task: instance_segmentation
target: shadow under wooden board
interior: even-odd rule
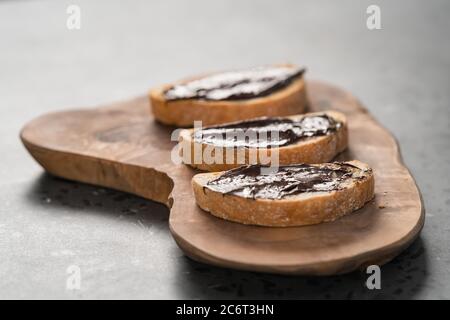
[[[348,117],[350,138],[348,150],[339,156],[339,160],[357,159],[368,163],[375,169],[375,199],[356,212],[333,222],[301,227],[275,228],[242,225],[217,218],[203,211],[196,205],[191,186],[191,178],[197,172],[183,164],[174,164],[171,160],[171,152],[175,144],[171,139],[172,128],[157,123],[152,118],[147,97],[141,97],[131,100],[90,109],[84,109],[47,114],[28,123],[21,132],[22,141],[33,157],[50,173],[60,177],[116,189],[135,194],[165,204],[170,208],[170,229],[175,240],[186,255],[201,262],[225,267],[269,273],[325,275],[349,272],[370,264],[383,264],[395,257],[417,237],[424,223],[424,209],[420,193],[413,178],[403,163],[397,143],[391,134],[376,122],[352,95],[338,88],[319,82],[308,81],[307,85],[310,104],[309,111],[333,109],[343,112]]]

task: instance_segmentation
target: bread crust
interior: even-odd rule
[[[174,84],[168,84],[152,89],[149,94],[151,109],[154,115],[155,119],[164,124],[182,127],[192,127],[195,121],[202,121],[202,125],[211,125],[244,120],[265,116],[285,116],[304,113],[307,103],[305,80],[301,77],[291,82],[289,85],[266,96],[256,98],[241,100],[235,100],[213,101],[196,99],[192,99],[169,101],[165,99],[164,92]]]
[[[180,132],[179,140],[181,155],[184,163],[201,170],[211,172],[228,170],[245,164],[264,163],[272,154],[271,149],[263,148],[239,148],[238,150],[234,148],[214,147],[215,146],[195,142],[192,136],[194,129],[185,129]],[[287,117],[293,119],[299,119],[306,116],[325,114],[342,123],[342,126],[334,132],[327,135],[314,137],[299,141],[293,144],[277,148],[279,164],[282,165],[301,163],[323,163],[331,161],[335,156],[346,149],[348,144],[348,127],[345,115],[339,112],[333,111],[326,111],[300,115],[296,115]],[[211,154],[213,159],[218,153],[219,163],[208,163],[203,156],[205,154]],[[238,151],[243,154],[241,163],[238,162]],[[233,160],[233,163],[228,163],[226,158],[229,154],[233,155],[227,160]]]
[[[372,170],[368,165],[356,160],[346,162],[361,169],[363,176],[359,179],[352,179],[344,189],[330,192],[306,193],[296,196],[278,200],[262,199],[251,199],[217,192],[205,187],[208,182],[223,173],[221,172],[195,174],[192,180],[192,184],[196,201],[199,207],[217,217],[244,224],[276,227],[299,226],[316,224],[335,220],[360,208],[374,197],[374,178]]]

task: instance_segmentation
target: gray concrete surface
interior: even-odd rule
[[[191,298],[450,298],[450,217],[450,44],[448,40],[450,5],[449,1],[205,1],[0,1],[0,178],[0,298]],[[80,106],[87,106],[128,98],[145,92],[151,86],[199,72],[270,63],[288,61],[308,66],[308,77],[326,80],[352,91],[399,140],[405,161],[412,171],[423,193],[427,214],[426,225],[419,240],[401,256],[382,268],[382,291],[369,291],[363,286],[367,275],[358,272],[343,276],[322,278],[274,276],[221,269],[199,264],[185,257],[171,238],[167,224],[168,212],[164,207],[130,195],[49,177],[28,155],[17,138],[20,128],[35,116],[51,111]],[[373,2],[381,7],[382,30],[369,31],[366,27],[366,7]],[[66,8],[73,2],[81,7],[81,30],[69,31],[66,27]],[[75,264],[81,268],[81,290],[66,290],[67,268]]]

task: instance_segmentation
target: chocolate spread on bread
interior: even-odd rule
[[[277,172],[266,174],[261,174],[261,165],[250,165],[241,167],[227,171],[215,179],[208,182],[205,187],[217,192],[235,195],[247,198],[260,199],[282,199],[291,196],[309,192],[328,192],[342,189],[343,183],[351,179],[361,179],[362,170],[350,164],[338,162],[316,165],[301,164],[293,165],[280,166]]]
[[[312,137],[321,136],[334,132],[341,127],[342,124],[326,114],[306,116],[295,120],[287,118],[262,118],[223,125],[206,127],[193,133],[193,138],[195,142],[209,144],[219,147],[247,147],[262,148],[281,147],[295,143],[300,140]]]
[[[189,99],[198,99],[215,101],[248,99],[266,96],[289,85],[294,80],[301,77],[306,69],[301,68],[282,66],[277,67],[262,67],[237,71],[232,71],[215,74],[191,81],[175,85],[164,92],[165,99],[171,101]]]

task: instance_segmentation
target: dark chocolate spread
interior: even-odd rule
[[[312,192],[328,192],[342,189],[345,181],[352,178],[360,179],[362,170],[350,164],[336,162],[327,164],[313,165],[303,164],[280,166],[278,171],[267,174],[261,174],[262,165],[250,165],[237,168],[226,172],[215,179],[208,182],[206,187],[214,191],[226,194],[231,194],[247,198],[268,199],[280,199],[303,193]]]
[[[164,92],[165,99],[170,101],[174,100],[193,99],[199,99],[216,101],[225,100],[239,100],[248,99],[266,96],[277,90],[281,89],[289,85],[293,80],[302,76],[305,71],[305,68],[301,68],[282,66],[277,67],[262,67],[237,71],[232,71],[215,74],[181,84],[175,85]]]
[[[238,122],[226,125],[213,126],[198,130],[193,133],[194,142],[209,144],[220,147],[244,147],[263,148],[280,147],[295,143],[300,140],[312,137],[326,135],[335,131],[340,128],[342,124],[326,114],[321,115],[313,115],[294,120],[287,118],[261,118],[253,120]]]

